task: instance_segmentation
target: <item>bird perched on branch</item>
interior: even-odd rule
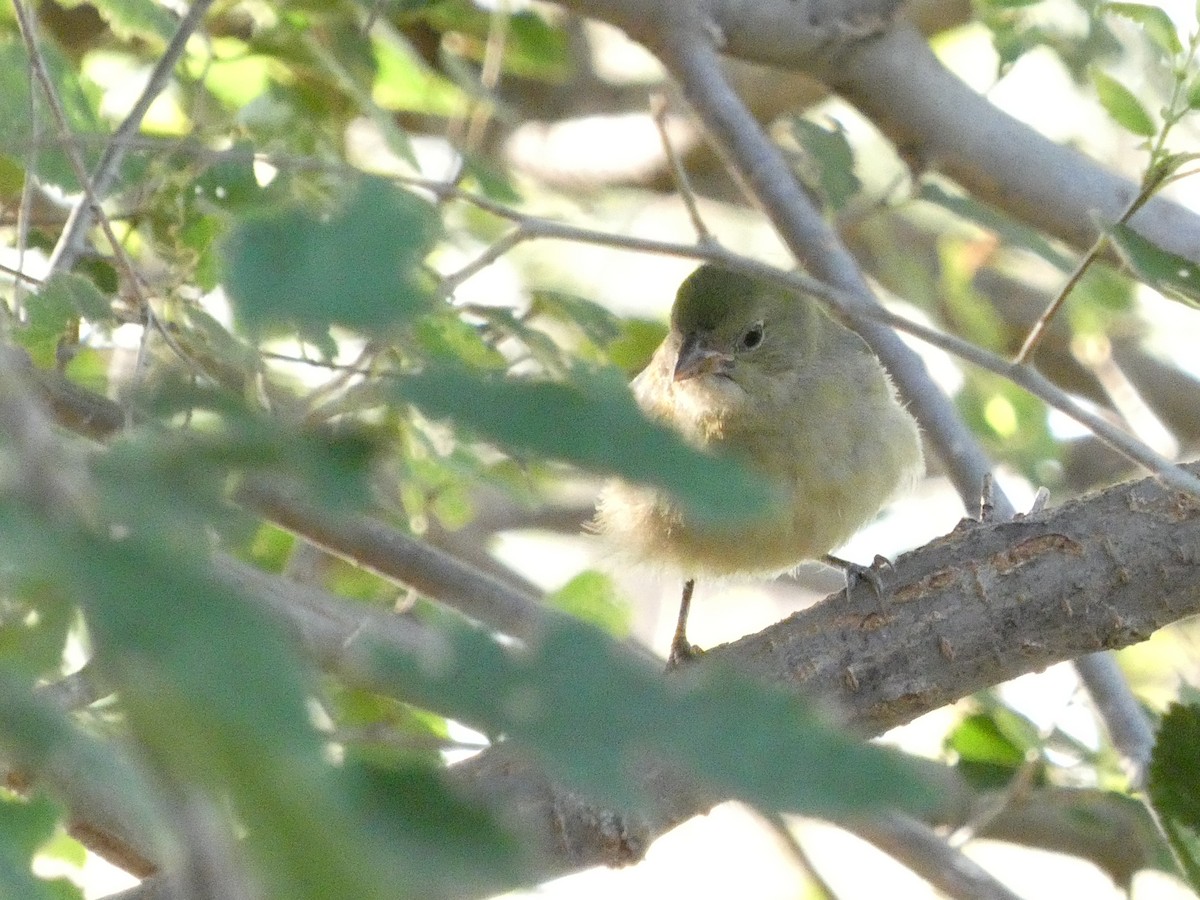
[[[812,297],[795,295],[769,283],[706,264],[683,281],[670,314],[670,331],[632,387],[640,407],[652,418],[670,425],[697,447],[739,459],[770,483],[775,501],[757,519],[722,525],[692,521],[667,494],[617,481],[606,487],[598,502],[597,525],[641,560],[670,564],[685,576],[680,612],[668,662],[674,664],[697,653],[686,638],[686,625],[695,579],[741,574],[777,575],[806,560],[820,560],[860,574],[866,570],[829,556],[901,489],[910,485],[923,468],[917,424],[900,404],[888,375],[861,337],[829,316]]]

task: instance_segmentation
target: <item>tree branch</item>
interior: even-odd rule
[[[756,634],[708,651],[696,665],[724,663],[833,705],[846,725],[872,736],[988,686],[1084,654],[1138,643],[1163,625],[1200,612],[1200,572],[1195,547],[1200,546],[1200,502],[1147,479],[1118,486],[1029,517],[989,526],[965,521],[951,534],[899,558],[882,607],[868,586],[846,598],[841,592]],[[522,811],[522,824],[547,852],[543,860],[547,877],[595,864],[620,865],[657,835],[708,808],[713,798],[675,789],[662,773],[649,774],[649,793],[658,803],[643,822],[615,818],[556,788],[503,745],[454,768],[455,777],[480,795]]]
[[[950,176],[979,199],[1082,250],[1092,245],[1105,225],[1116,221],[1141,190],[1138,185],[1108,170],[1072,148],[1060,145],[1001,111],[947,70],[933,54],[926,40],[910,26],[900,24],[853,46],[822,72],[828,83],[857,107],[887,135],[905,157],[916,158]],[[1142,236],[1180,256],[1200,263],[1200,216],[1178,204],[1157,195],[1132,217],[1130,223]]]
[[[81,198],[72,209],[48,265],[49,272],[71,270],[82,251],[85,235],[93,219],[93,203],[104,199],[108,192],[130,145],[130,140],[140,128],[143,118],[154,100],[165,88],[189,38],[201,22],[214,0],[193,0],[167,47],[156,63],[142,91],[129,113],[108,142],[91,180],[89,194]]]

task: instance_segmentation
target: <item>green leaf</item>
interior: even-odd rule
[[[424,114],[448,117],[465,115],[469,110],[470,99],[466,93],[429,66],[399,34],[377,34],[372,36],[372,47],[378,69],[372,91],[373,100],[383,109],[410,111]]]
[[[374,432],[350,423],[340,427],[293,428],[241,405],[241,399],[222,392],[164,382],[149,408],[162,417],[204,411],[212,415],[202,430],[181,434],[165,434],[153,440],[136,436],[113,444],[108,455],[98,458],[97,468],[114,479],[122,471],[140,471],[151,486],[147,495],[140,484],[120,486],[113,498],[119,502],[124,491],[130,490],[145,501],[142,514],[159,511],[178,525],[193,507],[202,515],[214,515],[229,507],[222,501],[219,486],[233,472],[273,472],[302,484],[307,497],[331,509],[366,502],[370,494],[367,477],[379,445]],[[178,503],[155,503],[155,494],[164,501],[173,494]]]
[[[170,40],[176,30],[178,21],[166,8],[153,0],[93,0],[94,5],[119,39],[126,41],[132,38],[157,38],[164,41]],[[72,7],[75,3],[63,4]]]
[[[223,251],[227,286],[240,319],[252,333],[260,334],[274,326],[297,328],[306,338],[321,338],[333,324],[378,334],[415,317],[432,304],[417,266],[433,246],[439,227],[436,211],[428,203],[383,181],[364,177],[352,188],[345,204],[328,218],[295,208],[242,217],[224,242]]]
[[[1091,75],[1099,100],[1112,119],[1119,125],[1135,135],[1151,138],[1157,131],[1157,127],[1149,113],[1135,95],[1117,80],[1098,69],[1092,68]]]
[[[29,351],[36,364],[45,367],[55,366],[57,359],[57,348],[60,340],[67,336],[79,318],[85,318],[98,323],[110,323],[114,320],[109,301],[88,278],[72,273],[56,273],[24,302],[25,320],[16,330],[15,337],[18,343]]]
[[[1169,707],[1160,724],[1148,772],[1147,792],[1193,888],[1200,888],[1200,784],[1195,776],[1200,769],[1200,707],[1175,703]]]
[[[248,858],[270,896],[314,900],[343,895],[372,900],[445,894],[444,874],[416,859],[401,858],[398,847],[433,844],[421,806],[433,795],[381,799],[371,795],[379,780],[329,761],[326,736],[315,730],[311,718],[312,673],[299,655],[292,636],[218,574],[209,557],[211,514],[224,499],[225,466],[257,453],[253,443],[201,432],[163,437],[138,432],[92,459],[87,522],[72,523],[63,509],[52,520],[16,501],[0,505],[0,544],[6,547],[6,563],[51,582],[82,607],[94,664],[118,697],[119,709],[140,750],[165,780],[205,791],[232,807]],[[17,740],[18,760],[62,759],[63,728],[28,704],[9,712],[21,696],[0,683],[0,749]],[[492,845],[495,828],[475,829],[478,814],[463,826],[479,838],[445,850],[459,855],[458,882],[504,887],[515,878],[512,868],[496,862],[509,851]]]
[[[1069,272],[1074,268],[1075,262],[1038,232],[968,195],[951,192],[941,185],[927,179],[920,185],[919,198],[937,205],[997,235],[1006,241],[1025,248],[1041,257],[1064,273]]]
[[[147,851],[160,858],[171,852],[167,837],[169,833],[144,773],[113,748],[76,727],[63,711],[46,700],[34,695],[26,679],[6,667],[0,671],[0,743],[5,759],[32,777],[51,785],[66,782],[90,791],[92,802],[112,813],[115,826]],[[27,538],[38,529],[36,523],[27,519],[14,529],[9,517],[13,511],[10,507],[0,519],[0,530],[8,537],[17,532]],[[44,556],[48,544],[43,531],[17,555],[28,565],[31,555]]]
[[[1200,109],[1200,76],[1196,76],[1188,85],[1187,93],[1188,101],[1188,109]]]
[[[1200,770],[1200,707],[1175,703],[1169,707],[1160,724],[1150,765],[1148,789],[1155,806],[1160,813],[1200,833],[1200,783],[1195,776]]]
[[[647,365],[656,349],[666,335],[666,328],[662,322],[642,319],[627,319],[622,322],[622,333],[607,347],[610,360],[631,378],[639,372]]]
[[[30,800],[0,796],[0,896],[33,900],[78,900],[82,897],[81,891],[65,879],[43,880],[32,873],[32,862],[39,849],[52,838],[62,817],[61,811],[45,797],[37,797]]]
[[[1178,56],[1184,52],[1177,31],[1171,19],[1161,7],[1127,2],[1110,2],[1103,5],[1102,10],[1127,18],[1140,25],[1156,48],[1169,58]]]
[[[637,407],[623,377],[611,369],[589,374],[570,383],[509,379],[476,374],[457,367],[439,366],[399,379],[398,399],[410,401],[432,418],[447,419],[508,450],[565,461],[596,472],[662,488],[680,500],[691,512],[712,521],[731,521],[761,514],[770,497],[765,485],[733,460],[708,456],[690,447],[670,429],[647,420]]]
[[[998,707],[983,713],[975,713],[964,719],[946,738],[946,747],[958,756],[956,766],[973,785],[982,790],[1002,789],[1010,784],[1016,772],[1025,762],[1027,749],[1033,744],[1028,735],[1013,736],[1015,717],[1006,708]],[[1005,729],[997,720],[998,715],[1009,720]],[[1036,739],[1036,733],[1031,736]]]
[[[190,195],[193,199],[209,204],[217,208],[233,211],[249,210],[256,204],[262,202],[263,190],[259,185],[253,167],[253,147],[249,142],[241,141],[227,151],[222,158],[210,165],[192,182]]]
[[[381,676],[389,679],[416,702],[493,734],[500,733],[538,759],[556,776],[592,798],[632,809],[645,800],[638,785],[648,765],[663,764],[691,781],[707,795],[740,799],[764,810],[834,816],[898,806],[914,810],[933,801],[931,788],[901,754],[834,732],[796,698],[777,687],[759,683],[731,669],[709,665],[666,680],[656,666],[628,656],[603,632],[578,622],[548,625],[533,643],[516,654],[483,631],[447,622],[436,663],[380,646],[375,651]]]
[[[60,575],[82,600],[96,660],[120,697],[121,708],[143,751],[166,778],[203,788],[234,803],[248,856],[273,897],[319,900],[333,896],[391,900],[400,889],[417,892],[424,879],[437,874],[401,862],[387,840],[403,827],[377,820],[378,803],[357,774],[328,765],[324,741],[311,725],[307,703],[309,676],[289,639],[264,613],[214,577],[199,555],[203,546],[181,547],[178,535],[163,530],[160,515],[137,516],[153,497],[125,481],[126,525],[97,534],[43,526],[33,528],[42,552],[60,559]],[[45,735],[46,753],[58,751]]]
[[[991,716],[983,714],[974,714],[963,720],[950,735],[947,741],[947,746],[957,752],[960,757],[976,761],[986,761],[1009,767],[1016,767],[1024,763],[1025,751],[1003,733]]]
[[[833,212],[841,210],[861,189],[862,185],[854,171],[854,154],[841,123],[831,119],[831,126],[827,128],[806,119],[797,117],[791,121],[791,133],[804,152],[800,166],[800,176],[810,188],[814,188],[823,199],[827,208]]]
[[[508,74],[559,83],[569,77],[573,69],[570,50],[565,30],[550,24],[536,12],[525,10],[508,15],[503,46],[503,71]],[[467,0],[445,0],[428,6],[424,16],[434,29],[455,33],[455,48],[457,53],[476,62],[483,60],[493,25],[493,12]]]
[[[1127,225],[1115,224],[1109,228],[1109,235],[1120,255],[1138,279],[1169,297],[1192,306],[1200,306],[1200,268],[1192,261],[1176,255],[1147,240]]]
[[[116,320],[112,312],[111,302],[89,278],[72,273],[57,272],[43,285],[40,293],[62,294],[65,302],[81,317],[95,323],[114,324]]]
[[[620,595],[613,579],[605,573],[589,570],[578,574],[557,590],[547,595],[547,603],[584,621],[589,622],[618,637],[629,635],[632,624],[632,610]]]
[[[23,44],[11,35],[0,36],[0,121],[5,125],[0,131],[0,151],[23,171],[28,167],[41,182],[59,186],[69,194],[80,190],[74,169],[64,152],[44,133],[34,134],[33,120],[49,123],[54,120],[39,91],[35,115],[31,115],[30,66]],[[44,42],[41,48],[50,79],[63,107],[69,128],[76,134],[93,134],[105,131],[75,69],[53,43]],[[99,144],[84,140],[80,145],[85,165],[91,171],[99,157]],[[45,148],[33,155],[30,148],[39,146]]]

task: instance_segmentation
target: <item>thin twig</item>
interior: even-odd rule
[[[1109,231],[1101,231],[1065,283],[1033,325],[1013,360],[1014,364],[1020,365],[1028,362],[1040,343],[1053,319],[1065,303],[1067,299],[1086,273],[1095,263],[1109,246]],[[1146,187],[1130,202],[1122,213],[1115,221],[1113,225],[1123,225],[1147,202],[1157,188],[1156,184],[1155,187]]]
[[[480,74],[480,85],[486,95],[493,95],[499,83],[510,26],[510,0],[500,0],[493,6],[490,16],[482,66]],[[482,139],[483,131],[492,115],[492,105],[490,100],[477,99],[470,114],[464,138],[463,149],[466,154],[473,153]]]
[[[669,110],[665,96],[659,92],[651,95],[650,105],[653,121],[659,133],[664,152],[670,164],[676,186],[696,233],[697,243],[702,247],[708,247],[717,243],[701,217],[695,195],[693,191],[686,171],[669,135],[666,121]]]
[[[944,841],[928,825],[906,817],[893,815],[855,828],[855,832],[920,875],[948,896],[976,900],[1022,900],[1018,896],[973,861]]]
[[[492,264],[502,256],[527,239],[524,227],[519,225],[489,245],[478,257],[450,275],[444,276],[438,288],[438,295],[451,298],[461,284]]]
[[[1130,689],[1127,681],[1111,652],[1100,652],[1081,657],[1074,661],[1076,670],[1085,688],[1107,729],[1110,740],[1120,756],[1131,785],[1136,789],[1144,789],[1151,754],[1155,743],[1154,731],[1144,709]]]
[[[153,311],[142,288],[142,279],[113,230],[111,222],[103,210],[77,145],[73,139],[64,108],[51,79],[45,61],[37,44],[33,20],[22,0],[14,3],[21,32],[33,70],[50,106],[58,132],[58,139],[84,194],[81,202],[89,206],[111,249],[117,265],[126,279],[128,289],[134,296],[147,321],[157,329],[169,346],[189,367],[194,365],[177,344]]]
[[[43,283],[43,279],[29,274],[20,268],[14,268],[0,262],[0,271],[16,280],[29,285],[39,286]]]
[[[811,858],[785,816],[781,814],[773,814],[766,819],[776,835],[782,842],[793,862],[800,868],[808,882],[808,890],[805,894],[815,893],[817,897],[826,900],[836,900],[838,896],[814,865]]]
[[[93,209],[99,209],[98,201],[106,196],[131,144],[131,138],[140,128],[143,120],[152,103],[166,87],[191,35],[199,25],[214,0],[193,0],[171,40],[151,71],[148,81],[128,114],[108,141],[102,156],[91,179],[91,192],[79,200],[69,214],[67,223],[50,258],[49,272],[68,271],[73,268],[83,248],[84,235],[91,224]]]
[[[31,141],[27,157],[17,216],[17,271],[24,274],[29,232],[33,193],[36,179],[37,161],[41,140],[41,117],[39,113],[37,98],[37,85],[31,73],[28,79],[28,92]],[[13,315],[20,315],[26,283],[22,278],[15,280],[12,311]]]
[[[908,334],[1007,379],[1092,431],[1101,441],[1178,489],[1200,498],[1200,480],[1122,429],[1083,407],[1036,370],[1016,364],[960,338],[911,321],[876,304],[863,305],[857,296],[802,273],[786,273],[718,246],[702,247],[599,232],[525,215],[492,201],[454,190],[455,195],[519,225],[518,229],[505,235],[506,244],[541,239],[580,241],[622,249],[705,260],[755,277],[767,279],[824,301],[832,311],[852,322],[868,320]],[[1004,518],[1012,515],[1011,506],[993,488],[993,505]],[[986,471],[973,488],[977,493]],[[492,253],[480,258],[492,262]]]

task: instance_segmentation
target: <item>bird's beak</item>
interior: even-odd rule
[[[673,374],[673,380],[677,382],[708,374],[727,374],[732,368],[734,359],[731,355],[711,349],[705,345],[702,336],[696,332],[685,335],[680,348]]]

